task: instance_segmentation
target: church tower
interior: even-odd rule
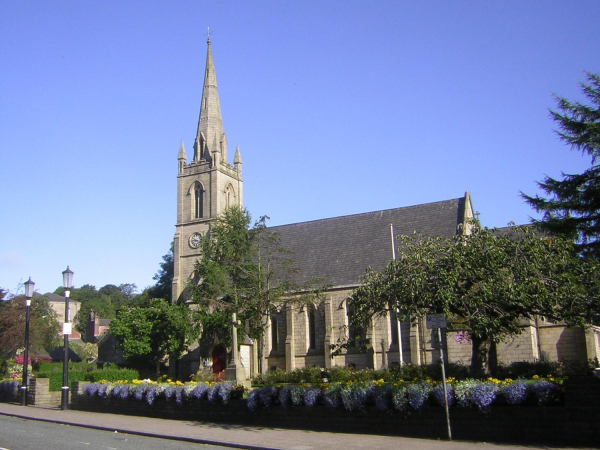
[[[209,37],[207,41],[207,55],[197,132],[193,147],[194,151],[192,161],[188,164],[183,140],[180,145],[178,156],[177,195],[177,220],[174,241],[174,275],[172,287],[173,302],[179,299],[186,285],[193,277],[194,263],[201,255],[201,240],[209,237],[211,220],[217,217],[227,208],[235,205],[242,208],[242,162],[238,146],[236,150],[232,167],[227,160],[227,140],[223,128],[216,76]]]

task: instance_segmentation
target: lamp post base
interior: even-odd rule
[[[69,388],[67,387],[62,387],[61,407],[62,410],[66,410],[68,409],[69,395]]]
[[[27,398],[27,386],[21,386],[20,389],[20,406],[26,406]]]

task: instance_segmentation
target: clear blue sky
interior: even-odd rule
[[[504,226],[509,222],[526,223],[533,214],[518,192],[537,193],[536,180],[589,168],[591,161],[558,142],[547,109],[555,106],[552,93],[583,101],[578,85],[584,78],[583,70],[600,73],[600,1],[588,1],[168,1],[0,1],[0,287],[14,292],[30,275],[40,292],[52,291],[62,283],[61,272],[70,264],[76,286],[134,283],[141,289],[150,285],[175,232],[177,149],[182,138],[190,155],[197,124],[206,51],[205,27],[210,26],[223,118],[230,149],[239,144],[243,160],[244,203],[255,218],[268,214],[276,225],[456,198],[469,190],[484,226]]]

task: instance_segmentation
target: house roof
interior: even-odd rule
[[[451,237],[456,234],[458,225],[464,222],[465,204],[469,198],[467,193],[465,197],[425,204],[312,221],[272,227],[268,229],[279,234],[282,247],[293,252],[291,257],[300,271],[294,275],[294,282],[301,283],[318,278],[324,279],[325,283],[332,286],[350,286],[359,284],[359,279],[370,265],[374,270],[383,270],[392,258],[391,223],[395,235],[412,235],[415,231],[434,236]]]

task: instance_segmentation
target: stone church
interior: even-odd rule
[[[335,357],[330,357],[330,346],[347,337],[345,330],[352,312],[348,307],[347,300],[368,266],[381,271],[393,257],[394,236],[417,232],[449,238],[455,235],[474,214],[471,198],[468,192],[459,197],[438,202],[272,227],[280,235],[282,246],[293,252],[294,262],[301,270],[296,281],[300,283],[316,278],[323,278],[329,287],[316,305],[288,307],[273,312],[262,343],[249,342],[241,352],[241,360],[247,376],[279,368],[289,371],[306,366],[332,367],[350,365],[357,368],[380,368],[401,363],[424,364],[440,360],[440,345],[435,334],[421,323],[414,325],[398,321],[395,315],[375,320],[366,332],[371,346],[365,353],[351,347]],[[173,299],[180,298],[187,282],[192,279],[194,262],[200,257],[200,240],[208,234],[210,221],[232,205],[243,206],[242,160],[238,146],[231,165],[228,161],[227,140],[222,121],[215,68],[209,38],[199,118],[192,159],[190,163],[182,141],[178,155],[177,196],[177,221],[174,239],[174,276],[172,288]],[[559,324],[544,322],[541,318],[535,321],[523,321],[523,333],[497,345],[498,361],[505,364],[516,361],[555,360],[584,360],[600,357],[600,338],[597,330],[568,329]],[[471,346],[467,335],[459,330],[448,330],[442,344],[449,361],[470,364]],[[182,362],[181,371],[194,373],[201,363],[210,364],[210,355],[201,355],[199,349],[190,353]]]

